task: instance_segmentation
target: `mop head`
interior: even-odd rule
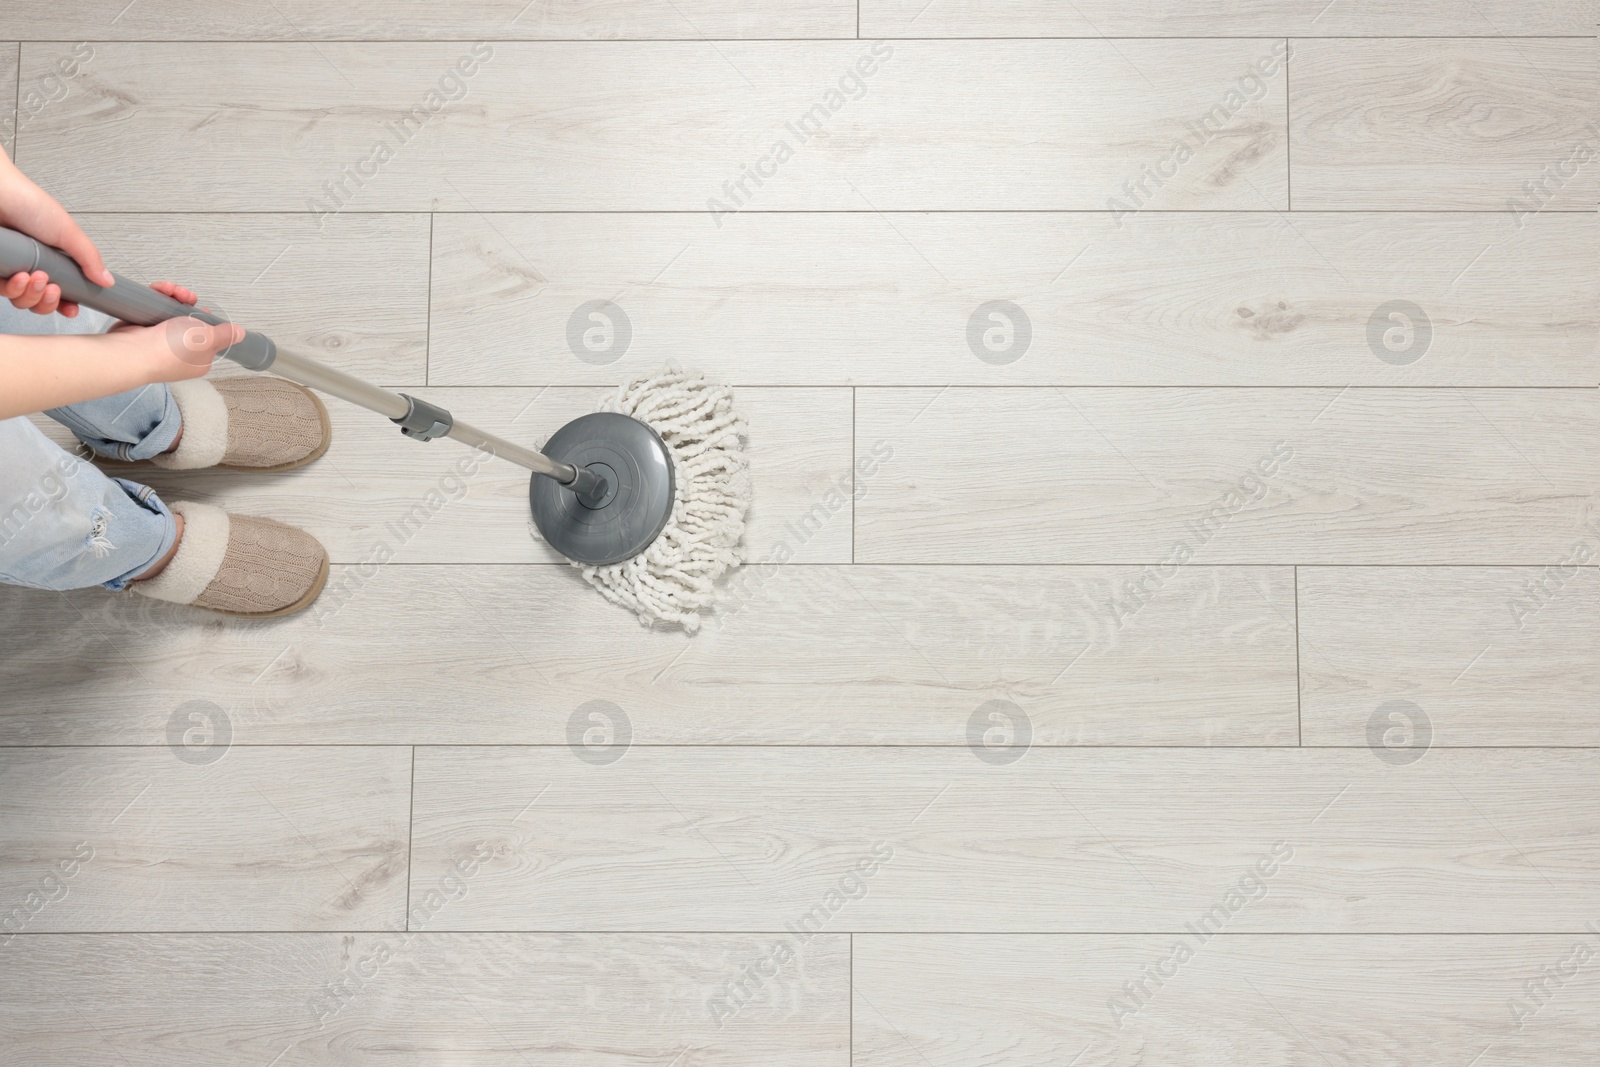
[[[623,562],[600,566],[575,563],[585,578],[609,601],[635,612],[644,626],[660,621],[694,633],[717,600],[716,581],[742,562],[741,542],[751,495],[744,441],[747,427],[735,411],[732,390],[671,366],[659,374],[627,383],[597,410],[621,413],[645,422],[658,433],[670,452],[675,474],[674,509],[660,535],[643,552]]]

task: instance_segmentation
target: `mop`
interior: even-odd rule
[[[661,622],[693,632],[717,601],[717,580],[741,562],[740,546],[750,495],[743,422],[734,409],[732,391],[676,369],[626,384],[597,411],[560,427],[538,452],[454,419],[447,410],[409,394],[391,392],[298,353],[280,349],[266,335],[249,331],[221,355],[251,370],[271,373],[385,415],[407,436],[422,441],[448,437],[531,470],[529,501],[535,527],[547,542],[571,562],[604,598],[637,614],[642,624]],[[217,326],[227,320],[118,276],[110,288],[92,284],[67,255],[18,232],[0,226],[0,278],[22,271],[44,270],[66,299],[142,327],[188,316]]]
[[[732,390],[670,367],[661,374],[625,384],[600,409],[630,417],[652,427],[666,444],[677,478],[671,515],[658,537],[646,549],[626,561],[597,566],[574,561],[586,580],[610,601],[635,612],[643,625],[656,620],[676,624],[692,634],[699,628],[703,612],[715,607],[717,579],[741,563],[740,547],[750,496],[744,422],[734,409]]]

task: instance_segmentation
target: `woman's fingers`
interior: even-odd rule
[[[14,307],[25,310],[31,310],[38,304],[43,297],[48,283],[48,279],[44,272],[29,272],[23,276],[26,280],[17,294],[9,298]]]
[[[113,285],[115,280],[104,264],[96,247],[79,226],[62,210],[58,225],[58,246],[77,262],[91,282],[106,287]]]
[[[32,311],[41,316],[55,313],[60,303],[61,293],[60,287],[50,282],[44,288],[38,303],[33,306]]]
[[[47,274],[42,271],[16,273],[0,282],[0,298],[7,300],[19,309],[31,310],[40,315],[59,313],[68,318],[77,317],[80,305],[62,299],[60,287],[50,281]],[[198,297],[194,292],[183,286],[167,281],[157,281],[149,287],[188,306],[196,304]]]
[[[156,281],[149,286],[154,290],[188,305],[194,305],[198,298],[196,294],[184,287],[168,281]]]
[[[60,286],[50,282],[47,275],[41,271],[19,272],[7,279],[0,287],[0,295],[19,309],[32,311],[36,314],[45,315],[60,312],[66,317],[75,317],[79,306],[71,302],[62,302]]]

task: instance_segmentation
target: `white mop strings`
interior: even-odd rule
[[[639,555],[620,563],[601,566],[574,564],[605,598],[636,613],[644,626],[655,620],[676,624],[692,634],[700,627],[703,612],[716,604],[715,581],[742,562],[741,542],[751,495],[745,447],[746,425],[734,409],[733,390],[671,366],[659,374],[625,384],[598,409],[621,413],[646,422],[659,434],[669,450],[675,471],[675,497],[671,516],[659,537]]]

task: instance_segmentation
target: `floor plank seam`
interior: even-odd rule
[[[287,37],[281,38],[74,38],[66,40],[25,39],[21,45],[61,45],[82,42],[97,45],[126,45],[149,44],[192,45],[238,44],[243,45],[355,44],[378,45],[468,45],[485,41],[496,44],[593,45],[684,43],[701,44],[746,44],[750,43],[799,44],[851,43],[862,38],[842,34],[835,36],[784,37],[627,37],[581,38],[570,37],[386,38]],[[1143,41],[1182,43],[1196,41],[1258,41],[1284,37],[1282,33],[1219,35],[1027,35],[993,36],[954,35],[940,36],[886,36],[878,39],[893,43],[906,42],[952,43],[975,41],[1019,42],[1078,41],[1090,42]],[[1449,35],[1405,34],[1341,35],[1298,38],[1313,42],[1411,40],[1445,43],[1456,41],[1584,41],[1596,39],[1592,34]]]
[[[1596,385],[1429,385],[1407,386],[1372,385],[1304,385],[1258,386],[1180,384],[1176,385],[1142,385],[1095,383],[1020,385],[996,385],[941,383],[911,386],[855,385],[832,383],[787,384],[739,382],[724,382],[731,389],[824,391],[854,388],[905,391],[948,389],[965,391],[994,390],[1033,391],[1037,392],[1134,390],[1178,392],[1237,390],[1323,392],[1342,389],[1350,391],[1386,391],[1415,393],[1438,392],[1537,392],[1593,393]],[[523,386],[443,385],[431,388],[483,393],[514,391],[525,394],[539,389],[582,390],[614,390],[619,383],[551,384],[541,382]],[[380,386],[396,390],[421,387],[416,382],[383,382]]]
[[[16,46],[15,94],[11,127],[11,139],[10,152],[14,163],[20,146],[20,110],[22,97],[21,90],[21,78],[23,43],[19,41]]]
[[[866,561],[853,564],[863,568],[915,569],[930,568],[982,568],[1046,570],[1136,568],[1158,565],[1158,559],[1133,559],[1135,560],[1056,563],[909,561]],[[1542,569],[1549,564],[1517,562],[1478,562],[1427,564],[1415,563],[1374,563],[1305,562],[1298,565],[1326,569],[1401,569],[1422,570],[1445,569],[1481,570],[1486,569]],[[384,565],[390,567],[415,568],[427,567],[564,568],[571,565],[555,561],[495,562],[488,563],[439,561],[425,562],[393,561]],[[1259,569],[1286,568],[1296,565],[1292,562],[1217,562],[1203,564],[1207,569]],[[815,568],[835,568],[853,565],[847,561],[823,562],[792,561],[782,564],[786,567]],[[335,561],[331,564],[336,567],[360,566],[362,561]]]
[[[990,215],[1115,215],[1105,208],[934,208],[924,207],[869,209],[833,208],[768,208],[740,207],[740,215]],[[624,209],[568,208],[431,209],[430,208],[346,209],[340,215],[359,216],[443,214],[467,216],[528,215],[713,215],[710,211],[697,208],[642,208]],[[75,216],[149,215],[154,216],[231,215],[295,217],[301,213],[284,209],[213,209],[191,210],[123,208],[97,208],[74,211]],[[1304,215],[1326,214],[1381,215],[1431,214],[1485,216],[1514,216],[1516,212],[1500,208],[1393,208],[1371,207],[1341,208],[1322,207],[1300,211]],[[1140,208],[1141,215],[1223,215],[1280,216],[1285,212],[1270,208],[1147,208]],[[1541,215],[1591,216],[1596,213],[1588,208],[1547,206],[1540,210]]]
[[[788,928],[691,929],[481,928],[462,927],[406,930],[413,937],[549,936],[621,937],[636,936],[724,937],[731,938],[793,935]],[[989,938],[1034,937],[1071,938],[1152,937],[1183,936],[1190,931],[1182,929],[1017,930],[1000,927],[988,929],[872,929],[830,930],[817,936],[832,937],[862,935],[868,937],[966,937]],[[1569,930],[1381,930],[1377,931],[1319,930],[1212,931],[1208,939],[1336,937],[1341,938],[1525,938],[1564,937],[1586,931],[1582,925]],[[397,932],[377,927],[368,929],[305,929],[175,930],[171,929],[18,931],[7,936],[22,939],[61,937],[207,937],[380,936]]]
[[[431,321],[434,245],[435,213],[429,211],[429,220],[428,264],[426,294],[426,314],[424,340],[424,386],[431,385]]]
[[[1292,95],[1290,87],[1291,69],[1293,58],[1293,38],[1284,37],[1286,56],[1284,64],[1285,86],[1285,103],[1286,195],[1287,211],[1293,212],[1292,189],[1293,165],[1292,160]]]
[[[1300,642],[1301,634],[1298,592],[1298,565],[1293,568],[1292,575],[1295,613],[1294,617],[1295,639],[1295,670],[1297,694],[1297,745],[1304,747],[1303,736],[1303,682],[1301,672]]]
[[[632,741],[629,749],[664,750],[770,751],[820,749],[847,751],[889,750],[970,751],[966,741],[943,743],[843,743],[749,742],[733,743],[699,742],[656,743]],[[1331,745],[1243,744],[1055,744],[1033,741],[1028,750],[1047,752],[1093,751],[1166,752],[1228,752],[1371,751],[1368,744]],[[233,742],[229,749],[264,750],[325,749],[423,749],[570,750],[570,741],[533,742],[330,742]],[[1526,744],[1446,745],[1434,742],[1429,751],[1446,752],[1600,752],[1600,745],[1540,745]],[[60,750],[108,751],[117,750],[157,752],[170,750],[167,744],[134,744],[55,743],[49,744],[0,744],[0,753]]]
[[[410,786],[408,802],[408,831],[406,877],[406,908],[403,929],[409,932],[411,887],[414,880],[412,867],[414,852],[415,773],[417,746],[411,745]]]

